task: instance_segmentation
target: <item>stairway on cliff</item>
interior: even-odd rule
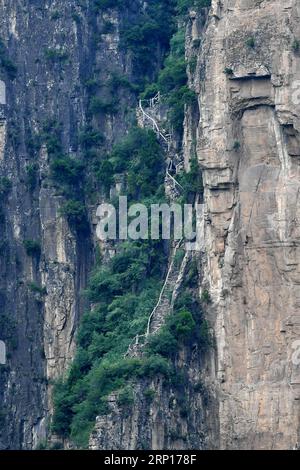
[[[173,248],[169,257],[169,264],[164,283],[161,290],[157,303],[150,315],[148,321],[147,330],[145,334],[136,336],[129,347],[125,356],[136,357],[143,355],[143,349],[150,336],[157,333],[164,324],[167,317],[172,313],[174,304],[180,289],[181,284],[183,280],[186,266],[190,257],[190,251],[183,252],[183,258],[178,260],[177,255],[182,247],[183,242],[181,240],[173,243]]]
[[[140,100],[137,112],[138,123],[141,127],[153,130],[156,134],[158,139],[166,154],[166,174],[165,179],[166,193],[172,199],[176,199],[180,194],[183,189],[181,185],[176,179],[176,174],[184,168],[182,156],[177,152],[173,129],[167,130],[167,108],[164,102],[164,97],[158,92],[154,98],[147,100]]]

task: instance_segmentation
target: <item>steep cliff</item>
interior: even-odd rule
[[[0,78],[6,84],[6,105],[0,104],[0,340],[5,340],[8,351],[7,366],[0,366],[0,448],[35,448],[51,436],[50,423],[53,413],[53,381],[63,377],[78,350],[70,380],[61,386],[74,394],[61,396],[57,407],[66,429],[54,427],[65,446],[72,445],[69,440],[72,427],[85,428],[84,446],[89,437],[90,449],[293,449],[300,443],[300,371],[294,355],[300,332],[299,190],[300,186],[300,86],[298,78],[300,58],[299,0],[223,0],[201,1],[99,1],[27,1],[4,0],[0,1]],[[201,250],[176,256],[170,247],[154,246],[147,262],[158,271],[145,271],[155,286],[142,285],[146,280],[137,277],[147,294],[133,284],[121,295],[129,301],[120,326],[114,318],[126,304],[114,304],[115,296],[102,303],[101,269],[88,281],[96,260],[95,217],[97,204],[119,192],[125,174],[110,175],[111,161],[130,157],[124,146],[114,148],[135,124],[138,96],[157,76],[175,26],[175,2],[180,6],[179,30],[187,23],[185,51],[189,85],[198,97],[186,90],[181,57],[173,53],[175,66],[154,87],[171,83],[170,74],[182,80],[166,106],[176,108],[168,117],[176,131],[171,143],[174,161],[195,176],[195,156],[203,176],[203,190],[197,184],[195,200],[205,203]],[[155,148],[158,185],[165,148],[159,149],[150,134],[130,134],[126,144],[136,158],[152,158],[146,147]],[[151,334],[159,325],[159,336],[143,342],[137,336],[125,356],[131,331],[144,332],[148,317],[155,305],[164,279],[167,287],[154,311]],[[107,386],[108,406],[101,391],[90,399],[89,384],[105,387],[106,373],[117,377],[111,389]],[[134,247],[126,262],[140,270],[145,254]],[[180,336],[172,319],[190,322],[188,334]],[[93,309],[80,321],[85,310],[91,308],[82,292],[89,283]],[[180,144],[182,113],[176,107],[176,99],[185,109],[182,149]],[[168,176],[165,182],[167,193],[178,198],[176,187],[170,190]],[[76,344],[76,334],[81,323],[88,325]],[[180,30],[173,40],[173,48],[180,50]],[[126,338],[110,329],[112,325],[125,330]],[[103,349],[116,369],[103,361]],[[124,262],[120,253],[115,264],[121,269]],[[149,87],[144,93],[145,100],[154,95]],[[113,267],[104,272],[113,281]],[[158,24],[153,21],[153,11],[160,15]],[[146,169],[136,165],[136,175]],[[155,195],[150,184],[147,197]],[[100,307],[108,314],[104,322]],[[107,346],[110,339],[121,344]],[[113,158],[106,158],[114,147]],[[135,139],[142,143],[137,151]]]
[[[130,39],[125,37],[125,29],[140,24],[145,13],[145,3],[140,1],[123,2],[118,8],[110,9],[119,2],[42,0],[21,2],[6,0],[0,2],[0,77],[6,88],[6,104],[1,104],[0,115],[1,210],[0,299],[1,317],[0,338],[7,343],[7,366],[1,366],[0,390],[1,412],[1,448],[31,449],[44,441],[49,431],[52,402],[52,382],[65,372],[74,354],[74,338],[80,318],[88,304],[82,293],[94,261],[94,210],[106,195],[102,185],[95,175],[101,165],[101,156],[116,142],[122,138],[135,119],[133,108],[141,82],[154,76],[167,46],[168,20],[163,32],[150,40],[149,50],[144,50],[142,62],[138,50],[132,51]],[[151,56],[151,70],[148,75],[148,63]]]
[[[204,172],[206,215],[205,241],[207,258],[204,268],[204,282],[208,283],[214,306],[210,312],[216,339],[217,370],[221,448],[240,449],[292,449],[299,443],[299,367],[292,360],[294,342],[299,336],[299,178],[299,101],[297,96],[299,61],[299,2],[236,0],[236,1],[212,1],[211,17],[199,52],[194,84],[198,93],[201,115],[198,128],[197,155]]]
[[[204,308],[215,338],[215,348],[193,359],[183,353],[183,362],[177,362],[176,367],[189,370],[181,393],[189,410],[182,423],[164,396],[163,385],[153,384],[158,393],[157,399],[148,410],[149,418],[145,417],[146,406],[138,401],[127,418],[122,416],[112,396],[113,412],[107,419],[99,418],[91,440],[91,447],[133,448],[137,446],[136,437],[146,433],[153,448],[169,448],[184,447],[234,449],[291,449],[299,447],[299,365],[294,356],[299,334],[299,152],[299,84],[297,77],[299,66],[299,6],[297,1],[288,2],[245,0],[218,1],[214,0],[203,32],[203,15],[191,10],[187,34],[187,56],[189,63],[190,86],[197,92],[200,118],[198,123],[196,110],[186,112],[184,139],[185,162],[187,167],[194,149],[203,172],[205,216],[204,251],[197,255],[201,264],[199,280],[200,296],[208,291],[212,301]],[[195,376],[201,379],[200,401],[195,399],[196,393],[188,393],[189,381],[195,384]],[[165,429],[179,429],[179,440],[166,440]],[[166,396],[172,396],[173,390],[166,384]],[[193,426],[196,422],[196,436]]]

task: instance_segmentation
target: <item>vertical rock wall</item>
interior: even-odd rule
[[[112,414],[98,419],[90,442],[91,448],[164,448],[289,449],[299,446],[300,372],[293,355],[300,332],[300,271],[299,234],[300,144],[299,74],[300,6],[298,0],[214,0],[206,24],[202,13],[191,12],[188,31],[187,58],[195,57],[197,62],[194,73],[190,71],[190,81],[198,95],[199,109],[197,113],[187,113],[185,123],[185,158],[187,167],[194,151],[203,170],[205,193],[205,252],[198,257],[201,268],[200,293],[208,289],[213,300],[207,311],[215,337],[216,348],[205,356],[188,348],[180,353],[176,367],[185,371],[189,378],[179,392],[157,378],[149,383],[137,384],[135,402],[130,415],[121,415],[115,397],[111,397]],[[74,1],[30,1],[0,0],[0,34],[17,67],[16,79],[3,70],[0,78],[6,82],[7,106],[0,108],[0,175],[13,183],[10,191],[1,191],[0,300],[1,334],[8,346],[8,361],[0,376],[0,448],[33,448],[46,437],[51,406],[51,380],[64,372],[74,353],[74,334],[85,305],[80,292],[85,287],[93,256],[93,236],[77,237],[59,213],[62,199],[49,180],[49,156],[44,142],[37,156],[33,155],[29,143],[33,134],[41,131],[43,122],[53,117],[62,124],[61,138],[65,152],[79,157],[78,133],[86,121],[87,98],[84,83],[96,69],[101,82],[107,80],[111,71],[118,71],[131,77],[133,73],[130,57],[118,50],[120,18],[117,14],[96,18],[87,1],[83,9]],[[120,99],[120,113],[100,121],[109,146],[125,133],[128,126],[127,109],[135,104],[135,98],[128,90]],[[103,48],[95,49],[94,34],[99,22],[108,20],[115,25],[114,33],[102,34]],[[31,193],[26,185],[27,166],[38,162],[38,185]],[[40,240],[42,249],[39,257],[28,257],[24,248],[25,239]],[[46,53],[49,48],[68,52],[68,60],[52,64]],[[142,392],[152,386],[158,391],[154,402],[145,403]]]
[[[121,14],[110,10],[97,15],[90,0],[79,2],[72,0],[28,0],[21,2],[10,0],[0,0],[0,35],[11,70],[2,66],[0,78],[6,84],[7,104],[0,107],[0,176],[10,180],[12,187],[1,198],[0,303],[0,339],[7,342],[8,364],[0,370],[0,395],[1,411],[0,448],[34,448],[45,439],[48,432],[52,406],[51,399],[52,381],[64,373],[74,354],[74,337],[79,320],[86,306],[82,291],[86,285],[88,274],[93,264],[93,239],[92,226],[94,207],[88,207],[92,230],[84,236],[77,235],[58,211],[65,200],[53,186],[49,169],[50,160],[45,140],[37,153],[33,145],[35,136],[43,134],[44,123],[53,120],[60,125],[60,139],[64,153],[78,159],[82,153],[78,137],[87,123],[88,97],[86,82],[96,76],[100,84],[107,84],[112,73],[124,75],[131,79],[134,73],[130,55],[119,50],[120,35],[119,30],[123,20],[128,21],[140,12],[140,0],[132,2],[133,10],[126,10]],[[105,136],[106,149],[123,136],[131,122],[128,111],[137,99],[128,87],[115,93],[118,98],[118,114],[98,117],[94,124]],[[41,256],[28,256],[24,247],[24,240],[38,241],[41,246]],[[36,185],[32,191],[28,186],[28,169],[32,164],[36,169]],[[101,34],[106,24],[113,25]],[[102,200],[100,195],[94,206]]]
[[[199,99],[200,119],[198,128],[197,149],[198,160],[204,171],[206,218],[205,240],[207,255],[204,277],[213,299],[210,317],[216,335],[217,379],[219,393],[220,447],[230,449],[292,449],[299,441],[300,369],[292,360],[294,340],[299,340],[300,312],[299,308],[300,260],[300,207],[299,200],[300,178],[300,137],[299,76],[300,64],[299,47],[300,29],[299,24],[300,6],[298,1],[214,0],[210,17],[198,55],[198,61],[194,80]]]

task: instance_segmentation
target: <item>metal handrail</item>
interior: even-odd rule
[[[152,122],[153,131],[154,129],[158,135],[161,137],[168,146],[168,150],[170,149],[171,139],[171,135],[169,134],[166,135],[162,133],[155,119],[146,112],[143,107],[142,102],[145,101],[149,101],[140,99],[139,102],[139,107],[142,113],[143,117],[145,117]]]
[[[183,190],[184,190],[183,186],[170,174],[168,170],[167,171],[167,176],[173,181],[175,186],[177,185],[179,187]]]
[[[147,331],[145,336],[148,337],[150,333],[151,322],[154,315],[160,304],[167,284],[174,265],[175,258],[177,251],[181,244],[183,240],[181,239],[176,245],[174,251],[171,263],[170,264],[166,277],[164,284],[161,290],[159,298],[157,303],[150,315],[148,320]]]

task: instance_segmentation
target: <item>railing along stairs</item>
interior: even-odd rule
[[[127,351],[125,357],[129,356],[133,357],[139,355],[143,346],[147,341],[151,335],[156,333],[164,323],[166,316],[171,312],[174,302],[174,293],[179,281],[182,277],[182,265],[186,266],[186,255],[183,261],[178,267],[176,264],[176,255],[182,244],[183,239],[176,243],[171,256],[171,261],[157,302],[148,319],[146,334],[138,335],[134,338]]]
[[[157,120],[146,111],[143,103],[147,103],[147,109],[151,109],[155,112],[156,107],[160,104],[162,96],[159,91],[156,96],[148,100],[139,99],[139,109],[143,119],[143,124],[150,128],[154,131],[169,155],[172,158],[171,150],[173,137],[171,133],[167,133],[162,129],[160,127]],[[167,167],[166,174],[172,183],[174,188],[179,188],[177,189],[183,190],[182,186],[170,173]]]

